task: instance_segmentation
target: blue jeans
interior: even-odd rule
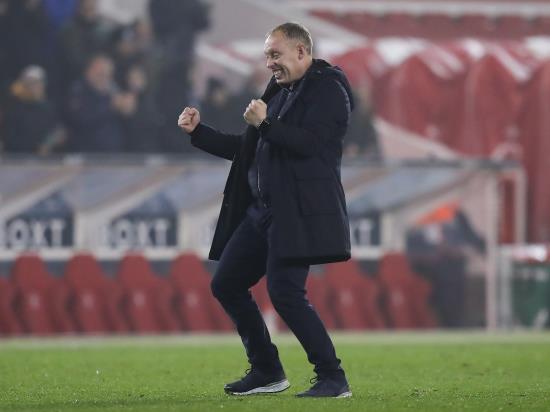
[[[310,265],[290,263],[278,258],[276,251],[271,248],[271,217],[270,210],[254,204],[248,210],[247,215],[233,234],[222,254],[211,284],[212,292],[232,319],[245,347],[248,358],[252,366],[267,372],[274,372],[282,369],[276,346],[272,342],[267,328],[258,307],[249,290],[266,274],[268,293],[275,309],[297,338],[307,353],[309,362],[315,365],[315,372],[323,374],[333,374],[341,371],[333,344],[321,320],[306,298],[305,285]]]

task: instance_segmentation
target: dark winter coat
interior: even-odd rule
[[[69,97],[69,106],[67,112],[67,122],[70,128],[69,150],[75,152],[122,152],[125,147],[125,138],[119,114],[112,107],[110,94],[99,92],[83,80],[74,86]]]
[[[349,85],[342,71],[321,60],[315,60],[312,65],[286,103],[263,137],[270,144],[269,159],[269,187],[273,219],[272,230],[273,252],[284,259],[314,264],[342,261],[350,258],[350,233],[344,193],[341,182],[340,169],[343,141],[353,104],[352,96]],[[253,199],[247,178],[247,173],[254,156],[259,134],[256,128],[249,126],[243,135],[232,135],[219,132],[201,123],[191,134],[193,145],[212,154],[233,161],[224,191],[224,197],[209,257],[217,261],[229,239],[244,217]],[[282,90],[272,78],[262,98],[267,103]]]
[[[48,101],[25,101],[14,99],[9,105],[6,115],[4,135],[4,149],[6,152],[21,153],[32,153],[36,154],[49,137],[59,125],[54,108]]]

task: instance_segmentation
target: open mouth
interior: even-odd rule
[[[282,69],[275,69],[274,71],[273,69],[273,74],[275,78],[280,78],[283,74],[283,73]]]

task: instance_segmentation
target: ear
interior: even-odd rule
[[[298,59],[300,60],[304,58],[306,54],[305,46],[304,45],[299,43],[297,46],[298,54]]]

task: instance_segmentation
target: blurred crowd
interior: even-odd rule
[[[176,153],[190,150],[189,139],[182,139],[176,120],[182,108],[189,104],[199,105],[203,119],[213,126],[236,134],[243,129],[242,112],[251,99],[260,96],[266,83],[265,76],[254,73],[238,93],[232,93],[223,79],[209,78],[202,100],[196,98],[191,79],[196,35],[209,27],[209,7],[201,0],[151,0],[148,5],[148,15],[127,24],[118,23],[100,13],[98,0],[0,0],[0,152],[37,154],[122,152],[139,153]],[[373,127],[368,93],[359,90],[356,97],[359,103],[351,123],[345,152],[351,156],[377,153],[376,134]]]
[[[125,24],[119,24],[100,14],[97,0],[0,0],[0,143],[4,152],[47,154],[65,152],[169,152],[185,150],[185,144],[175,122],[182,107],[189,103],[193,93],[190,79],[196,35],[209,26],[208,7],[199,0],[154,0],[149,3],[147,17]]]

